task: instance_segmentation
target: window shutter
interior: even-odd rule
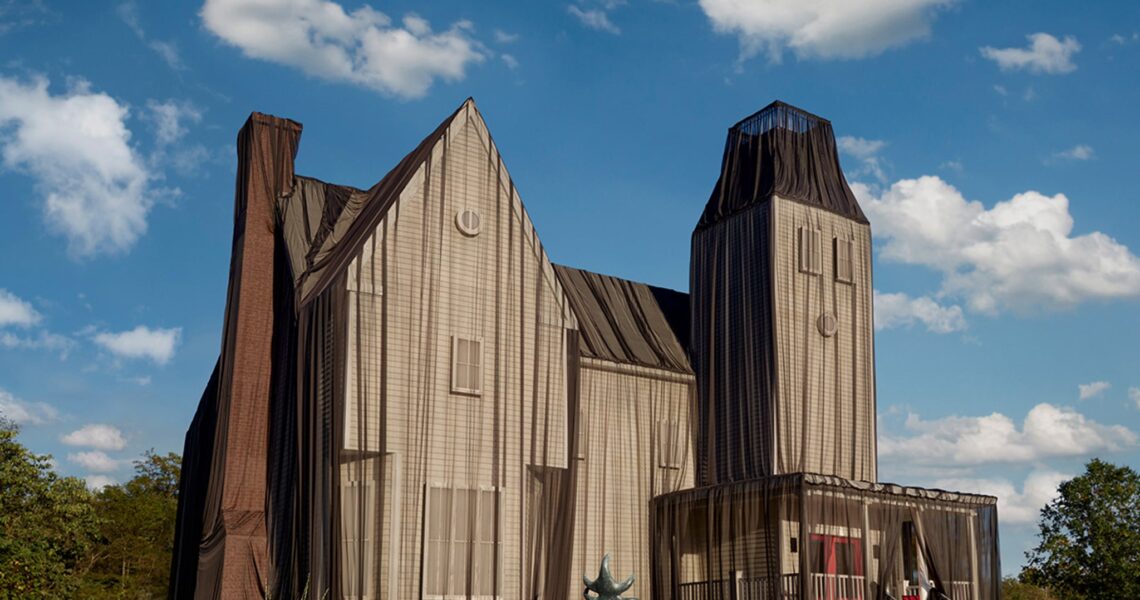
[[[821,245],[822,233],[819,229],[812,227],[804,226],[799,228],[799,268],[801,272],[809,274],[817,275],[822,273],[822,266]]]
[[[835,272],[835,280],[842,283],[853,283],[853,265],[852,261],[853,249],[853,240],[836,238],[834,240]]]

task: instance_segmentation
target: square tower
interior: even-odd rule
[[[697,379],[699,413],[698,474],[705,485],[793,473],[813,473],[874,482],[877,475],[870,226],[841,172],[832,127],[827,120],[780,102],[775,102],[729,129],[719,178],[692,237],[691,270],[692,360]]]

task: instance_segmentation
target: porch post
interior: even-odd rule
[[[977,548],[975,532],[975,521],[978,513],[974,512],[969,516],[968,523],[969,543],[970,547],[972,600],[979,600],[980,595],[977,557]]]
[[[865,497],[862,501],[862,520],[863,542],[864,576],[864,589],[863,598],[872,598],[872,583],[871,579],[872,567],[872,549],[869,525],[869,506]]]

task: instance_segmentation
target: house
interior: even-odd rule
[[[186,437],[171,588],[172,598],[328,597],[333,598],[571,598],[581,594],[580,578],[610,552],[615,572],[639,576],[629,595],[641,598],[843,598],[928,596],[914,589],[916,571],[955,599],[995,599],[998,568],[995,499],[877,483],[869,226],[841,175],[828,122],[776,102],[730,130],[722,174],[693,236],[691,295],[551,263],[480,112],[469,98],[375,185],[365,190],[325,182],[293,172],[302,126],[290,120],[254,113],[239,133],[233,247],[221,353]]]

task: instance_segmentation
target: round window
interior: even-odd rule
[[[820,333],[825,337],[831,337],[837,333],[838,327],[838,322],[836,317],[830,312],[825,312],[817,318],[817,326]]]
[[[481,225],[481,218],[478,212],[472,209],[461,209],[456,216],[456,224],[458,229],[465,235],[473,237],[479,234]]]

